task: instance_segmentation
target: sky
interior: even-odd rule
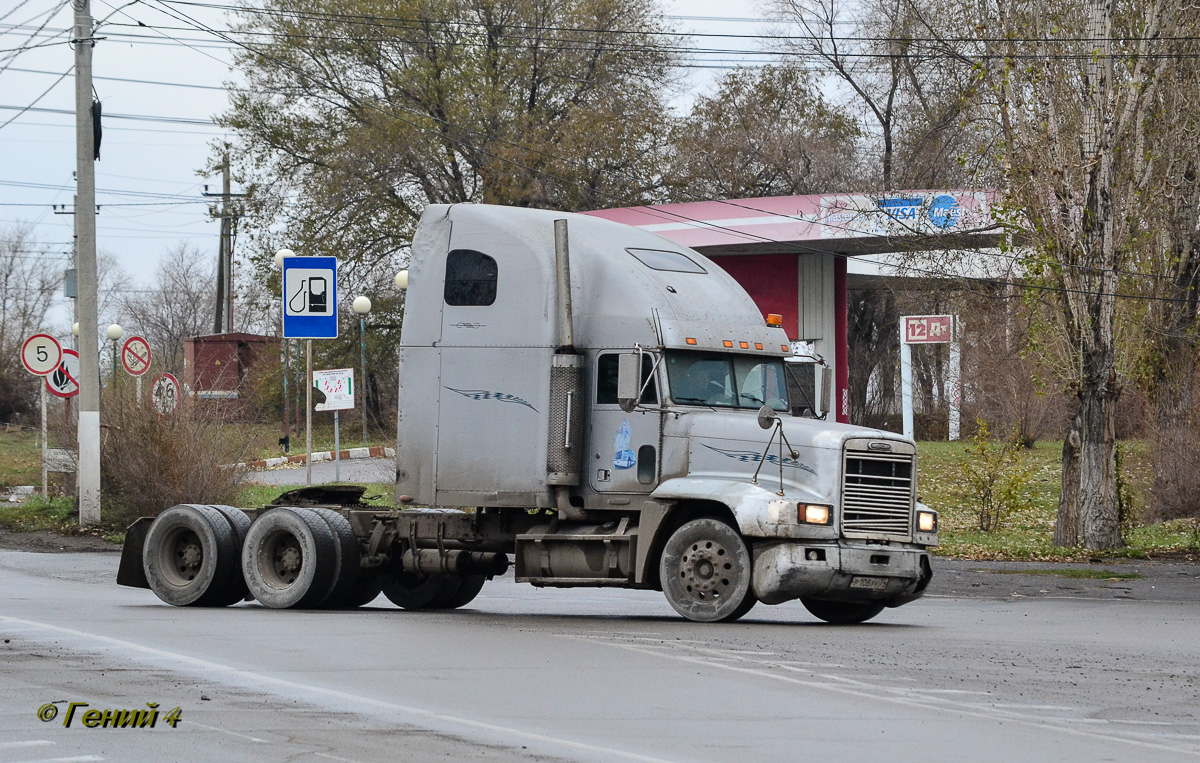
[[[228,106],[223,83],[240,81],[239,73],[229,68],[232,57],[229,45],[166,14],[171,7],[217,30],[230,28],[222,11],[188,4],[164,5],[157,0],[92,0],[92,16],[102,21],[93,53],[94,88],[104,107],[101,160],[96,163],[98,250],[111,255],[131,278],[134,290],[148,288],[166,250],[186,243],[215,262],[219,225],[210,215],[211,202],[202,191],[220,192],[220,176],[200,176],[225,133],[210,121]],[[65,0],[0,0],[0,230],[26,224],[66,270],[70,265],[73,231],[72,206],[75,162],[73,49],[66,43],[72,23],[71,4]],[[696,33],[753,33],[763,26],[750,20],[762,15],[754,0],[667,0],[662,6],[678,30]],[[724,69],[689,69],[675,93],[674,105],[683,108],[698,93],[706,91]],[[59,294],[50,320],[60,327],[69,325],[69,302]],[[752,48],[753,41],[704,38],[705,47]],[[709,57],[708,63],[732,64],[737,56]]]

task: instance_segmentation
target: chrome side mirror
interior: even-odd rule
[[[764,405],[759,410],[757,414],[757,421],[760,427],[765,430],[773,427],[777,418],[777,414],[770,406]]]
[[[618,356],[617,402],[620,408],[627,413],[633,411],[638,404],[640,395],[640,354],[630,353],[623,353]]]

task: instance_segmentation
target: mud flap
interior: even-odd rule
[[[138,519],[127,528],[116,581],[118,585],[150,589],[146,576],[143,563],[143,556],[145,539],[154,518],[150,517],[143,517]]]

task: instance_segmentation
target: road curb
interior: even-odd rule
[[[349,460],[375,458],[395,458],[395,448],[374,446],[345,449],[340,451],[340,460]],[[306,455],[289,456],[265,459],[235,464],[236,468],[254,470],[270,469],[291,464],[305,464],[307,459]],[[335,456],[333,451],[312,452],[312,462],[333,461]]]

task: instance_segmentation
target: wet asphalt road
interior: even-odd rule
[[[1200,758],[1200,567],[1138,564],[1138,580],[1078,580],[1027,573],[1052,566],[939,562],[931,596],[862,625],[836,628],[819,624],[796,603],[757,608],[736,625],[701,625],[678,620],[658,593],[611,590],[538,590],[502,579],[489,583],[471,606],[458,612],[414,613],[394,609],[384,598],[356,613],[270,611],[250,603],[223,610],[183,610],[163,605],[148,591],[116,587],[114,554],[38,554],[0,550],[0,761],[71,760],[373,761],[378,760],[997,760],[1183,760]],[[182,722],[174,729],[91,729],[37,720],[38,707],[56,701],[88,702],[92,708],[181,707]]]

